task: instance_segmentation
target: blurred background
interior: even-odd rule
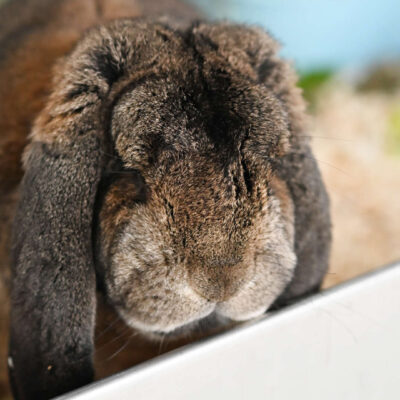
[[[393,0],[189,0],[212,18],[233,20],[238,22],[262,26],[272,34],[282,45],[281,55],[292,62],[299,75],[299,84],[303,89],[308,103],[309,119],[309,133],[312,138],[312,144],[331,197],[333,229],[334,238],[330,271],[325,282],[326,288],[400,258],[400,1]]]

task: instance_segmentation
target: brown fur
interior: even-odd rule
[[[291,69],[276,57],[277,44],[260,29],[227,24],[189,23],[195,12],[173,0],[161,2],[129,1],[21,0],[20,5],[12,3],[2,11],[1,18],[10,17],[8,25],[0,29],[3,60],[0,64],[0,156],[0,203],[2,275],[7,277],[10,247],[10,231],[22,173],[20,158],[30,132],[32,138],[23,155],[26,171],[21,190],[15,228],[13,308],[12,327],[27,321],[51,334],[51,322],[55,315],[73,319],[83,334],[70,344],[54,343],[61,354],[71,356],[70,346],[90,360],[92,327],[91,260],[86,277],[76,276],[77,289],[68,286],[74,265],[87,267],[88,250],[95,190],[101,177],[93,223],[98,284],[125,323],[149,336],[181,332],[204,321],[216,321],[217,330],[262,314],[284,292],[282,302],[309,293],[319,285],[326,268],[329,249],[329,215],[326,195],[308,145],[299,133],[303,130],[303,103]],[[147,354],[126,352],[105,366],[97,354],[99,377],[154,354],[154,348]],[[49,307],[50,300],[43,303],[43,289],[50,297],[61,292],[78,301]],[[52,369],[64,377],[55,365],[52,342],[42,343],[34,331]],[[65,389],[57,389],[57,378],[45,371],[42,378],[52,382],[51,395],[80,385],[66,380]],[[17,378],[25,363],[16,346],[10,362],[18,361]],[[107,309],[98,317],[98,335],[102,336],[101,324],[109,324]],[[106,24],[110,19],[151,15],[153,19],[125,19]],[[175,18],[155,18],[161,12],[174,11]],[[21,344],[31,341],[17,330],[14,334]],[[30,299],[20,299],[21,293],[26,295],[26,286],[33,287]],[[35,318],[38,306],[45,317]],[[309,233],[303,246],[303,230]],[[42,357],[39,348],[30,353]],[[53,328],[63,331],[62,322]],[[0,370],[0,379],[4,380],[5,370]],[[20,24],[15,16],[21,10]],[[32,273],[32,281],[24,281]],[[49,11],[44,19],[43,8]]]

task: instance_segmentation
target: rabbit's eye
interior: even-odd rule
[[[106,193],[112,193],[124,200],[124,204],[127,201],[142,202],[146,202],[146,185],[144,180],[139,171],[132,169],[126,169],[122,168],[117,170],[109,170],[102,179],[101,192]]]
[[[143,178],[139,171],[138,171],[134,169],[120,169],[122,170],[116,172],[116,175],[120,175],[120,179],[122,178],[129,181],[129,183],[133,183],[138,191],[144,190],[145,186],[145,183]]]

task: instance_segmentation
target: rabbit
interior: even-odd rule
[[[193,328],[197,322],[213,318],[221,325],[249,320],[318,290],[328,266],[331,235],[328,197],[305,132],[304,103],[291,66],[277,56],[279,45],[261,28],[225,22],[208,22],[192,8],[177,1],[142,1],[12,0],[1,11],[0,46],[0,159],[1,272],[5,286],[11,287],[8,368],[15,399],[50,398],[93,381],[93,340],[96,317],[96,289],[100,290],[127,325],[149,336],[177,335]]]

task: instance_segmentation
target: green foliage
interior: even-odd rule
[[[386,146],[389,153],[393,155],[400,156],[400,105],[393,109],[390,113],[389,118],[389,128],[386,137]]]
[[[300,78],[298,84],[299,87],[303,89],[303,94],[305,98],[311,107],[313,107],[315,103],[316,94],[321,87],[333,76],[334,72],[328,69],[321,70],[317,70],[303,74],[300,74]]]

